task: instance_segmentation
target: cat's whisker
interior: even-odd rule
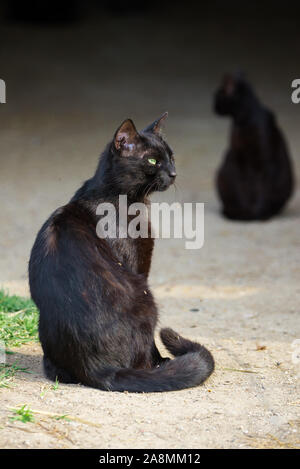
[[[156,183],[157,185],[157,181],[156,179],[153,181],[147,186],[146,193],[145,197],[147,197],[149,194],[151,190],[155,185]]]
[[[178,183],[174,184],[176,194],[176,198],[177,198],[177,194],[179,194],[178,200],[181,204],[183,203],[183,199],[182,190],[180,186],[179,186]]]

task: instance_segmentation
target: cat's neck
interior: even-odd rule
[[[94,176],[86,181],[75,194],[71,200],[72,202],[78,200],[87,201],[90,206],[95,205],[95,207],[101,202],[105,201],[114,203],[118,201],[120,195],[126,195],[127,197],[128,204],[139,202],[147,204],[149,202],[146,194],[143,188],[131,187],[127,187],[126,180],[119,176],[114,169],[111,152],[111,144],[109,144],[101,156]]]
[[[234,111],[233,116],[233,124],[240,127],[251,125],[255,123],[264,113],[264,109],[259,100],[255,95],[251,93],[238,108]]]

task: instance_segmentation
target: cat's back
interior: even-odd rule
[[[70,203],[54,211],[40,229],[38,233],[31,252],[29,264],[29,282],[32,298],[37,302],[41,292],[45,290],[55,290],[60,284],[63,288],[70,285],[75,271],[79,271],[88,266],[88,259],[95,257],[94,246],[97,239],[95,232],[95,224],[92,214],[88,211],[83,209],[79,202],[70,202]]]
[[[97,220],[94,210],[81,200],[72,200],[70,203],[56,210],[43,225],[38,234],[32,249],[29,265],[29,280],[31,295],[38,307],[42,310],[48,298],[50,303],[56,297],[61,306],[72,299],[82,303],[89,308],[87,301],[96,305],[103,296],[110,294],[122,299],[125,308],[129,297],[134,294],[135,287],[143,292],[146,287],[146,277],[139,272],[139,264],[146,265],[145,269],[150,269],[151,253],[142,257],[138,251],[127,245],[127,240],[121,240],[125,246],[113,243],[98,236],[96,228]]]
[[[92,214],[85,210],[81,206],[78,202],[70,202],[70,203],[55,210],[43,225],[37,235],[35,242],[33,246],[30,261],[30,265],[35,260],[41,262],[43,258],[50,258],[55,256],[64,245],[70,245],[71,242],[81,237],[85,238],[93,235],[95,223]]]

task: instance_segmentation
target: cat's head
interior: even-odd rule
[[[117,130],[111,145],[111,150],[113,157],[113,175],[121,190],[127,193],[136,193],[147,195],[155,191],[164,191],[175,181],[176,175],[175,163],[172,149],[162,137],[161,128],[167,116],[165,112],[161,117],[148,126],[143,131],[138,132],[132,120],[127,118]]]
[[[214,101],[214,109],[217,114],[222,115],[228,115],[233,116],[237,114],[245,105],[248,101],[253,95],[252,89],[245,79],[243,74],[240,72],[233,74],[228,74],[224,76],[220,86],[217,90],[215,94]]]

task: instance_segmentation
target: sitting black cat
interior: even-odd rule
[[[278,127],[273,113],[262,105],[250,86],[244,78],[240,76],[226,75],[215,96],[214,107],[217,114],[231,116],[233,121],[231,133],[230,145],[223,162],[217,174],[216,182],[218,193],[223,205],[223,214],[230,219],[241,220],[265,220],[277,214],[284,206],[292,194],[293,188],[293,175],[288,150],[282,133]]]
[[[124,121],[102,155],[94,176],[83,184],[68,204],[56,210],[45,223],[38,234],[32,250],[29,266],[29,275],[31,294],[40,311],[39,334],[44,354],[44,370],[48,378],[67,383],[80,383],[103,390],[141,392],[170,391],[200,385],[214,371],[214,359],[205,347],[181,337],[171,329],[161,329],[161,338],[165,346],[176,358],[172,360],[162,358],[154,342],[154,332],[158,315],[156,306],[147,282],[153,247],[153,238],[99,238],[96,231],[97,222],[96,209],[101,202],[112,203],[118,213],[119,194],[127,194],[128,205],[134,202],[147,202],[147,195],[154,191],[166,190],[174,181],[176,175],[173,152],[161,135],[160,130],[165,114],[139,134],[131,120]]]

